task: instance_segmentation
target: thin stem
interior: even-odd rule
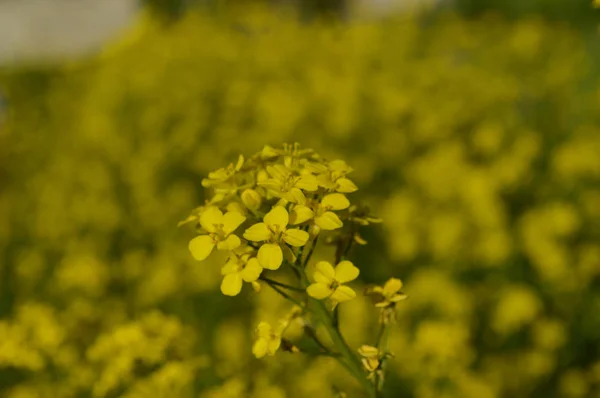
[[[310,249],[306,257],[303,262],[303,268],[306,268],[310,260],[317,245],[318,241],[318,234],[313,241]]]
[[[266,283],[274,290],[283,297],[301,308],[305,308],[305,305],[301,303],[280,289],[275,285],[270,282],[272,281],[265,280]]]
[[[271,279],[263,276],[262,275],[259,279],[273,285],[290,290],[298,292],[304,292],[304,289],[296,287],[291,286]]]

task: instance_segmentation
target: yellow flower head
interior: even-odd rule
[[[243,237],[249,241],[258,242],[266,242],[260,248],[257,255],[260,265],[266,269],[275,270],[279,268],[283,261],[283,250],[289,250],[285,243],[295,247],[300,247],[306,244],[309,238],[308,233],[299,229],[288,229],[289,215],[286,209],[281,206],[275,206],[271,211],[264,216],[262,223],[257,223],[245,230]]]
[[[406,299],[408,296],[400,291],[403,285],[401,280],[396,278],[392,278],[387,281],[383,287],[379,286],[371,286],[366,289],[365,294],[371,296],[373,299],[376,307],[382,308],[393,307],[398,302]]]
[[[252,349],[253,354],[258,358],[261,358],[267,355],[274,355],[281,345],[281,338],[282,332],[281,328],[273,329],[271,325],[265,322],[260,322],[255,331],[257,337]]]
[[[239,294],[242,288],[242,283],[243,281],[255,284],[263,270],[256,257],[252,257],[252,249],[246,248],[250,250],[239,250],[239,253],[234,251],[222,269],[223,280],[221,284],[221,291],[224,295],[235,296]]]
[[[314,224],[323,230],[334,230],[342,227],[343,223],[337,215],[331,210],[342,210],[347,208],[351,205],[346,196],[340,193],[333,193],[324,196],[320,202],[314,202],[310,203],[310,206],[302,205],[296,205],[292,210],[291,218],[294,225],[302,223],[312,219],[314,219]]]
[[[351,193],[357,191],[358,187],[349,179],[345,177],[348,174],[353,170],[342,160],[336,160],[330,162],[324,169],[317,177],[318,185],[330,191],[336,191],[342,193]]]
[[[336,303],[348,301],[356,297],[355,291],[349,287],[342,284],[352,281],[358,277],[359,273],[359,269],[353,265],[351,261],[342,261],[334,268],[328,261],[321,261],[316,264],[316,270],[313,276],[316,282],[307,287],[307,292],[312,298],[321,299],[329,298]]]
[[[189,249],[195,259],[201,261],[207,258],[216,246],[218,250],[232,250],[240,246],[241,241],[238,236],[231,234],[245,221],[246,217],[240,213],[235,211],[230,211],[224,214],[217,207],[210,207],[200,215],[199,220],[201,226],[206,233],[193,238],[189,243]]]
[[[229,181],[242,167],[244,163],[244,157],[240,155],[236,164],[231,163],[227,167],[221,168],[209,173],[208,178],[202,179],[202,186],[208,188],[210,187],[219,188],[226,186],[225,183]]]
[[[375,372],[380,366],[381,353],[379,349],[375,347],[367,345],[363,345],[358,349],[358,353],[362,356],[361,361],[365,369],[369,372]]]
[[[318,190],[318,185],[316,177],[309,173],[298,175],[285,165],[277,164],[266,168],[269,177],[265,180],[258,182],[258,185],[267,189],[275,196],[286,200],[290,202],[303,204],[307,201],[303,191],[313,192]]]

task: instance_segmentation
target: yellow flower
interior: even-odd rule
[[[292,166],[296,160],[309,158],[315,155],[314,150],[310,149],[300,149],[300,143],[289,144],[285,143],[283,145],[283,149],[277,149],[270,146],[266,144],[261,153],[261,157],[264,159],[269,159],[271,160],[279,157],[283,157],[284,165],[287,167],[292,167]]]
[[[330,210],[342,210],[349,207],[350,203],[346,197],[340,193],[333,193],[324,196],[321,202],[313,202],[310,207],[302,204],[294,206],[292,210],[292,224],[296,225],[314,218],[314,222],[320,229],[327,230],[334,230],[342,227],[343,223],[337,215]]]
[[[318,299],[330,298],[333,302],[344,302],[352,299],[357,296],[353,289],[343,284],[351,281],[357,278],[359,274],[359,269],[354,266],[351,261],[342,261],[334,268],[328,261],[321,261],[316,264],[316,270],[313,276],[316,282],[307,287],[307,293],[312,297]]]
[[[264,222],[255,224],[248,228],[244,233],[244,238],[250,241],[257,242],[266,242],[260,248],[257,255],[260,265],[264,268],[272,270],[276,270],[281,266],[283,259],[283,250],[290,250],[284,243],[297,247],[303,246],[309,238],[308,233],[299,229],[286,229],[289,222],[289,215],[286,209],[281,206],[276,206],[263,217]]]
[[[271,166],[267,166],[266,170],[270,178],[263,181],[259,181],[258,185],[267,189],[275,196],[286,200],[290,202],[303,204],[306,202],[306,198],[302,190],[310,192],[318,190],[318,185],[316,177],[311,174],[296,175],[287,167],[283,165],[277,164]]]
[[[263,269],[260,265],[256,257],[252,257],[252,249],[236,252],[232,252],[232,256],[228,260],[222,269],[223,280],[221,284],[221,291],[224,295],[235,296],[239,294],[242,288],[242,283],[243,281],[251,283],[255,285]]]
[[[240,238],[232,234],[247,218],[238,212],[230,211],[224,214],[217,207],[210,207],[201,214],[199,218],[200,225],[208,233],[197,236],[189,242],[189,249],[195,259],[201,261],[207,258],[216,246],[218,250],[232,250],[238,247],[241,243]]]
[[[396,278],[392,278],[387,281],[383,287],[379,286],[372,286],[367,288],[365,292],[366,295],[372,296],[376,307],[385,308],[394,306],[398,302],[406,299],[408,296],[400,291],[403,285],[401,280]]]
[[[381,361],[380,362],[381,354],[378,348],[371,346],[367,345],[363,345],[358,349],[358,353],[362,356],[361,361],[364,367],[367,371],[371,373],[376,371],[379,368]]]
[[[218,188],[223,187],[226,182],[232,177],[234,176],[236,172],[240,170],[244,163],[244,157],[240,155],[236,164],[237,165],[229,164],[227,167],[218,169],[215,171],[209,173],[208,178],[202,179],[202,186],[207,188],[212,187]]]
[[[282,330],[274,330],[271,325],[265,322],[260,322],[256,329],[256,334],[257,338],[253,346],[252,351],[257,358],[261,358],[268,354],[269,355],[274,355],[281,345],[281,338]]]
[[[336,191],[342,193],[351,193],[357,191],[358,187],[349,179],[344,176],[353,170],[342,160],[336,160],[330,162],[323,172],[316,177],[319,185],[331,191]]]

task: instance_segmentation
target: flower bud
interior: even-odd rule
[[[241,195],[242,201],[247,208],[251,210],[258,210],[262,203],[262,199],[260,195],[256,191],[252,189],[246,189]]]

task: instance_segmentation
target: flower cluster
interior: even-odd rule
[[[189,249],[195,260],[204,261],[215,249],[228,252],[228,258],[222,268],[223,280],[220,288],[224,295],[234,296],[240,293],[244,280],[258,289],[258,281],[264,270],[276,271],[286,262],[292,266],[298,260],[305,246],[323,231],[340,231],[346,222],[355,223],[349,211],[350,202],[346,195],[357,190],[356,185],[347,176],[353,170],[342,160],[327,161],[310,149],[303,149],[297,144],[284,144],[281,149],[265,146],[263,150],[247,159],[240,155],[236,163],[212,172],[202,182],[203,186],[210,189],[212,195],[203,206],[196,209],[183,223],[195,222],[198,235],[189,242]],[[315,276],[315,283],[308,288],[308,293],[315,298],[330,298],[338,303],[355,297],[354,290],[340,284],[356,279],[359,271],[347,260],[338,265],[335,272],[328,262],[319,262]]]
[[[195,222],[198,235],[189,242],[189,249],[195,260],[204,261],[216,250],[228,252],[222,271],[221,293],[228,296],[236,296],[241,292],[244,282],[250,283],[257,293],[261,290],[262,281],[294,305],[291,316],[279,321],[275,327],[262,320],[255,329],[256,338],[251,352],[258,358],[274,355],[281,348],[290,352],[303,352],[337,357],[348,370],[364,384],[365,390],[372,395],[380,392],[383,381],[383,367],[390,354],[377,347],[365,345],[358,351],[362,359],[349,349],[338,328],[338,305],[356,298],[356,292],[348,284],[359,276],[360,270],[346,258],[353,243],[366,244],[358,235],[358,228],[381,220],[370,215],[366,207],[352,204],[346,195],[359,189],[348,176],[353,170],[342,160],[328,161],[309,149],[303,149],[297,144],[284,144],[280,149],[266,146],[259,152],[247,159],[240,155],[236,163],[212,172],[202,182],[203,187],[211,189],[205,205],[196,209],[181,224]],[[392,277],[383,287],[373,287],[366,293],[380,295],[375,301],[375,307],[383,308],[381,330],[385,332],[395,311],[395,304],[407,297],[399,292],[403,282]],[[295,318],[303,319],[303,330],[319,347],[318,353],[298,346],[282,336]],[[321,235],[325,235],[325,242],[336,244],[335,267],[329,261],[317,261],[312,272],[308,271],[309,262]],[[331,348],[321,342],[314,326],[318,324],[324,325],[333,343]],[[285,269],[296,276],[296,286],[276,280]],[[383,345],[382,334],[377,337],[376,345]],[[323,300],[328,300],[330,306],[324,305]]]

